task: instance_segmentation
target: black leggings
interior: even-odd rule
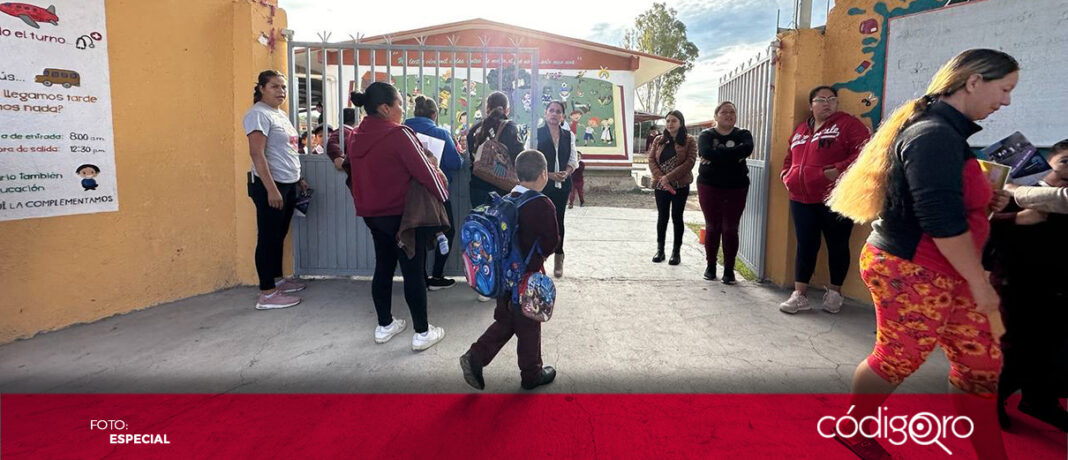
[[[830,278],[831,285],[842,287],[850,267],[850,253],[849,242],[854,225],[852,221],[832,211],[822,203],[806,204],[790,200],[790,207],[794,222],[797,245],[795,264],[795,282],[808,284],[814,271],[821,244],[820,238],[821,232],[827,241]]]
[[[654,192],[658,212],[657,229],[657,239],[658,247],[663,248],[666,241],[666,233],[669,216],[672,222],[674,232],[673,249],[679,249],[682,244],[682,240],[685,227],[683,219],[683,215],[690,190],[689,184],[687,186],[677,189],[675,194],[659,189]]]
[[[443,277],[445,265],[453,249],[455,232],[457,224],[454,218],[454,213],[451,201],[446,201],[444,205],[451,225],[447,231],[443,232],[449,242],[449,251],[445,254],[441,254],[436,244],[430,249],[434,251],[434,260],[432,276],[436,278]]]
[[[427,307],[427,291],[425,275],[426,253],[426,241],[432,234],[432,230],[427,228],[416,229],[414,258],[408,259],[403,250],[398,247],[396,238],[401,222],[401,216],[364,217],[364,220],[371,232],[375,251],[375,270],[372,282],[372,296],[380,327],[392,324],[391,303],[393,276],[399,261],[404,285],[404,295],[410,311],[415,332],[423,333],[428,330]]]
[[[256,207],[257,229],[257,243],[255,251],[255,263],[259,281],[259,288],[264,291],[275,289],[275,278],[282,277],[282,268],[284,249],[284,243],[294,211],[294,207],[297,197],[297,184],[275,183],[283,199],[282,209],[271,208],[268,201],[267,190],[258,176],[248,190]]]
[[[557,225],[559,236],[559,242],[554,252],[556,254],[564,254],[563,248],[565,229],[564,221],[567,202],[571,192],[572,182],[570,179],[562,183],[562,188],[556,188],[554,181],[549,181],[543,190],[543,192],[551,201],[555,206]]]

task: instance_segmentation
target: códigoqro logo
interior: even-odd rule
[[[858,420],[851,414],[855,407],[851,405],[846,415],[840,417],[824,416],[817,423],[817,432],[824,438],[832,438],[837,435],[843,438],[852,438],[858,435],[871,439],[879,438],[884,439],[896,446],[900,446],[910,441],[923,446],[937,445],[949,455],[953,454],[943,442],[951,435],[959,439],[968,439],[974,433],[974,423],[968,416],[938,416],[929,412],[921,412],[910,416],[906,415],[887,416],[882,413],[890,408],[879,407],[876,415],[865,416]],[[866,424],[870,430],[865,430]]]

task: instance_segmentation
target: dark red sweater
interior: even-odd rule
[[[553,253],[559,242],[559,233],[556,220],[556,208],[548,197],[544,196],[530,201],[520,208],[519,215],[518,244],[524,258],[537,241],[541,250],[541,255],[535,253],[527,267],[528,272],[540,272],[543,268],[545,257]],[[513,193],[512,196],[519,197],[519,193]]]
[[[357,216],[365,217],[403,215],[405,200],[410,181],[414,179],[442,202],[448,200],[448,189],[422,152],[422,146],[411,129],[406,126],[391,122],[375,116],[365,116],[354,134],[346,140],[346,153],[351,165],[352,187]]]

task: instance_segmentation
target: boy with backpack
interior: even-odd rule
[[[465,381],[473,387],[480,390],[485,388],[482,370],[514,335],[518,338],[517,351],[523,389],[531,390],[539,386],[551,383],[555,379],[556,371],[552,366],[542,366],[541,351],[541,323],[522,314],[512,302],[512,293],[506,291],[497,297],[493,323],[460,359]],[[536,150],[527,150],[520,153],[515,160],[515,169],[520,182],[509,194],[512,199],[525,198],[518,210],[518,228],[515,233],[516,247],[525,258],[529,255],[524,273],[537,273],[542,271],[545,258],[558,244],[559,234],[556,226],[556,209],[549,198],[539,193],[548,182],[547,163],[542,153]],[[532,190],[535,196],[525,195]]]

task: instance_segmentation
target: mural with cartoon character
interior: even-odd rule
[[[614,130],[618,127],[614,122],[604,126],[604,121],[618,119],[615,94],[617,87],[611,82],[595,78],[585,78],[587,72],[581,71],[573,77],[559,72],[543,73],[539,83],[539,95],[532,95],[529,82],[523,81],[519,88],[507,91],[514,104],[509,118],[519,121],[528,121],[533,110],[539,118],[550,100],[562,100],[570,111],[567,126],[591,147],[617,147],[618,135]],[[481,119],[481,109],[484,103],[483,95],[492,91],[496,84],[492,77],[487,76],[494,83],[488,86],[474,79],[458,79],[454,95],[452,85],[454,81],[447,72],[436,80],[434,75],[424,75],[420,92],[419,75],[410,75],[404,79],[397,75],[396,85],[405,95],[408,102],[408,117],[414,116],[414,100],[417,95],[437,93],[440,119],[443,126],[455,133],[460,133],[469,125]],[[585,132],[594,119],[589,139],[585,139]],[[473,120],[469,120],[466,115],[469,105],[472,110]],[[529,133],[529,126],[522,134],[525,143],[525,133]],[[449,105],[454,102],[455,108]],[[481,77],[476,73],[474,77]]]
[[[525,103],[530,93],[530,88],[521,88],[512,93],[513,100],[525,101],[522,105],[512,112],[512,117],[519,120],[529,120],[530,110],[536,110],[539,118],[550,100],[559,100],[564,103],[568,114],[564,125],[576,135],[576,140],[590,147],[618,147],[618,135],[614,131],[618,126],[612,124],[602,129],[605,121],[617,117],[616,99],[613,94],[619,89],[611,82],[595,78],[586,78],[587,71],[580,71],[574,76],[564,75],[559,72],[544,74],[540,82],[541,103],[530,107]]]
[[[871,127],[877,127],[882,120],[883,106],[881,99],[885,85],[887,46],[887,25],[891,18],[920,12],[945,6],[945,0],[887,0],[873,2],[871,1],[837,1],[832,15],[840,14],[843,8],[849,21],[856,21],[852,26],[834,29],[833,33],[855,35],[856,47],[839,51],[845,55],[840,57],[851,62],[850,66],[839,69],[829,75],[834,87],[839,91],[839,109],[855,114],[863,120],[867,119]]]
[[[82,164],[76,170],[76,174],[82,178],[81,185],[84,189],[84,191],[97,190],[98,184],[95,178],[99,175],[100,171],[98,166],[91,164]]]

